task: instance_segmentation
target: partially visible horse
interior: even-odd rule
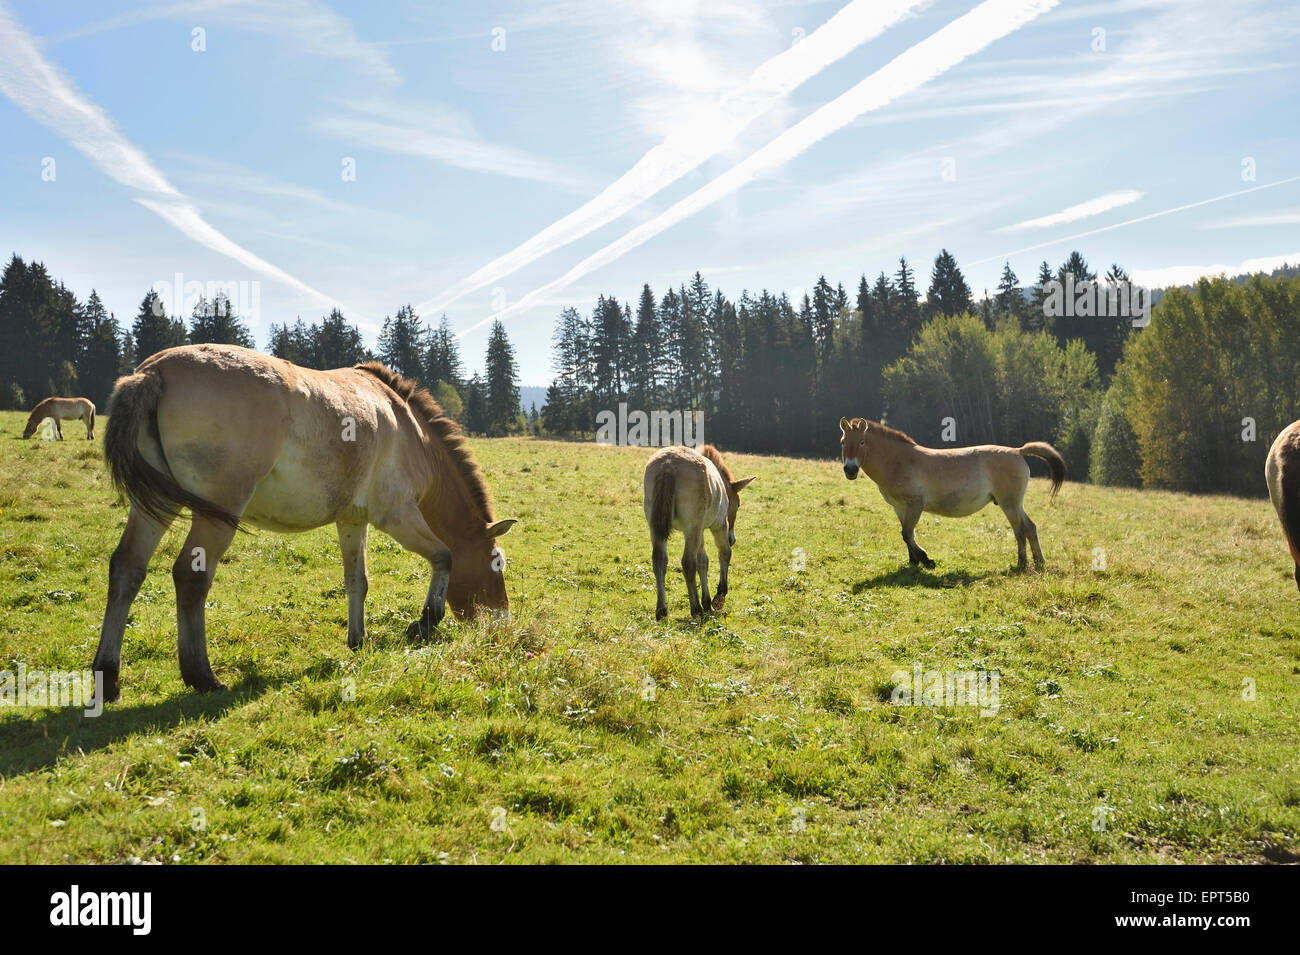
[[[969,516],[992,502],[1002,509],[1016,537],[1019,568],[1026,567],[1026,541],[1031,547],[1037,569],[1044,564],[1035,526],[1022,507],[1030,472],[1025,456],[1035,456],[1047,462],[1052,476],[1051,497],[1055,497],[1067,474],[1063,458],[1050,444],[1032,441],[1019,448],[991,445],[946,449],[924,448],[903,432],[859,417],[852,420],[840,418],[842,464],[847,478],[854,481],[861,469],[873,480],[898,516],[911,563],[933,568],[935,563],[915,542],[914,529],[923,511],[951,517]]]
[[[39,402],[32,411],[25,428],[22,437],[27,440],[36,432],[42,421],[48,418],[53,421],[55,434],[59,441],[63,439],[60,420],[83,420],[87,428],[87,440],[93,440],[96,409],[94,405],[89,399],[82,397],[73,398],[51,397]]]
[[[348,645],[356,649],[365,637],[364,604],[367,586],[365,543],[371,523],[429,562],[432,579],[421,615],[407,630],[412,639],[426,639],[444,616],[446,604],[465,617],[482,608],[508,613],[503,554],[495,542],[515,521],[494,519],[487,485],[460,430],[423,388],[376,363],[329,371],[311,370],[237,346],[197,345],[167,349],[152,356],[115,386],[105,433],[105,456],[115,485],[131,499],[126,527],[110,562],[108,600],[93,670],[103,672],[106,701],[118,699],[121,646],[129,608],[144,580],[151,555],[182,507],[191,510],[190,530],[172,570],[177,596],[179,665],[185,683],[203,692],[225,689],[212,672],[206,649],[205,603],[218,563],[242,522],[278,532],[300,532],[334,522],[340,541],[348,603]]]
[[[716,449],[709,444],[697,451],[684,447],[663,448],[652,457],[645,468],[643,510],[651,531],[652,559],[657,591],[656,620],[667,617],[665,582],[667,566],[667,539],[674,528],[681,530],[686,538],[681,567],[687,583],[692,616],[703,616],[705,609],[722,610],[728,589],[728,574],[732,548],[735,543],[734,527],[740,502],[739,494],[754,478],[735,480]],[[711,601],[707,581],[708,559],[702,534],[707,527],[711,532],[717,549],[720,567],[718,588]],[[697,596],[696,575],[701,593]]]
[[[1267,455],[1265,473],[1270,499],[1278,515],[1295,567],[1294,576],[1300,588],[1300,421],[1296,421],[1285,428],[1274,441]]]

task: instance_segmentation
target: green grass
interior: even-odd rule
[[[1044,480],[1033,480],[1027,499],[1051,570],[1016,574],[1014,539],[996,508],[962,520],[923,519],[917,539],[939,562],[935,572],[909,570],[896,519],[869,481],[845,482],[835,462],[728,455],[737,475],[757,475],[740,513],[727,614],[692,623],[680,572],[669,576],[670,619],[656,625],[648,537],[640,508],[644,451],[511,438],[474,441],[503,517],[521,519],[505,542],[514,621],[500,629],[447,625],[444,641],[416,648],[403,635],[425,592],[428,569],[382,534],[372,531],[368,647],[347,651],[341,566],[332,527],[301,536],[241,535],[218,571],[208,610],[210,657],[230,692],[199,697],[179,682],[170,566],[183,540],[179,523],[166,537],[132,613],[124,648],[123,700],[95,719],[67,709],[0,709],[0,862],[127,861],[337,862],[662,861],[729,862],[1247,862],[1295,860],[1300,817],[1300,604],[1285,547],[1267,501],[1115,490],[1068,483],[1050,508]],[[109,488],[98,449],[68,425],[66,442],[18,441],[23,415],[0,414],[0,668],[84,669],[95,652],[108,564],[126,515]],[[998,670],[1001,708],[987,719],[968,707],[892,706],[892,672],[912,667]],[[1105,549],[1106,570],[1094,570],[1094,548]]]

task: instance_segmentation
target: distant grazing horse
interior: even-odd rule
[[[106,700],[118,699],[121,644],[129,608],[144,579],[151,555],[182,506],[192,511],[191,528],[172,570],[177,596],[179,665],[185,683],[203,692],[225,689],[211,671],[206,648],[204,605],[218,564],[241,522],[279,532],[298,532],[336,523],[348,596],[348,645],[356,649],[365,638],[364,601],[367,590],[365,543],[370,523],[431,564],[432,578],[421,617],[407,628],[411,639],[425,639],[443,618],[447,602],[459,615],[471,616],[478,607],[508,613],[503,555],[494,541],[515,522],[494,520],[487,485],[458,427],[423,389],[377,363],[329,371],[310,370],[264,354],[235,346],[197,345],[163,350],[116,383],[105,433],[105,455],[115,485],[130,498],[130,511],[122,538],[110,560],[108,600],[94,670],[103,672]]]
[[[684,447],[663,448],[652,457],[646,467],[644,477],[644,512],[651,531],[652,561],[657,587],[656,620],[667,617],[665,582],[667,566],[667,540],[674,527],[684,532],[685,544],[681,565],[688,587],[692,616],[702,616],[706,608],[722,610],[728,589],[728,573],[732,547],[735,543],[734,527],[740,502],[739,492],[754,479],[733,480],[731,473],[714,447],[706,445],[697,451]],[[707,578],[708,560],[703,538],[705,527],[712,532],[718,554],[720,566],[718,589],[710,602]],[[697,595],[696,574],[701,594]]]
[[[33,436],[46,417],[53,420],[56,437],[63,440],[60,421],[78,419],[83,420],[87,428],[87,439],[93,440],[96,409],[94,405],[89,399],[82,397],[75,398],[51,397],[40,402],[32,411],[22,436],[25,440]]]
[[[1019,568],[1026,567],[1026,540],[1032,548],[1036,568],[1042,568],[1043,561],[1035,526],[1022,507],[1030,471],[1025,456],[1031,455],[1046,460],[1052,475],[1051,497],[1055,496],[1066,476],[1065,462],[1054,448],[1043,442],[1030,442],[1019,448],[990,445],[948,449],[932,449],[919,446],[908,435],[874,421],[858,418],[840,419],[842,461],[846,478],[855,480],[861,468],[873,480],[898,516],[911,563],[933,568],[935,563],[915,542],[914,529],[923,511],[951,517],[969,516],[992,502],[1003,510],[1016,536]]]
[[[1265,473],[1270,498],[1282,525],[1283,532],[1295,564],[1294,577],[1300,587],[1300,421],[1296,421],[1285,428],[1278,436],[1268,452]]]

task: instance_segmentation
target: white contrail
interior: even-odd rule
[[[970,262],[969,267],[1005,259],[1024,253],[1068,242],[1157,218],[1243,195],[1298,181],[1300,176],[1287,178],[1160,211],[1127,220],[1062,237]]]
[[[497,281],[541,257],[572,242],[617,219],[729,146],[748,125],[809,79],[932,0],[853,0],[813,33],[760,65],[740,88],[725,95],[709,111],[674,132],[645,155],[631,169],[582,206],[435,297],[416,305],[417,313],[437,312],[461,297]]]
[[[136,200],[193,240],[260,273],[284,283],[329,305],[336,301],[249,252],[208,224],[154,165],[144,153],[126,139],[103,110],[79,92],[69,78],[42,56],[32,39],[0,5],[0,91],[34,119],[59,134],[116,182],[155,196]]]
[[[1057,213],[1028,220],[996,229],[997,233],[1050,227],[1088,218],[1137,201],[1144,194],[1136,190],[1124,190],[1097,197],[1067,208]]]
[[[525,295],[517,302],[457,334],[459,338],[492,321],[522,311],[541,298],[567,286],[737,190],[764,173],[797,157],[822,139],[866,113],[879,108],[913,90],[1057,5],[1058,0],[988,0],[911,48],[837,98],[830,101],[723,174],[647,222],[577,264],[562,277]]]

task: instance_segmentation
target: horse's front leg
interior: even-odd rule
[[[182,679],[189,686],[201,692],[217,692],[226,690],[226,686],[217,680],[211,668],[206,647],[205,604],[220,559],[234,538],[235,527],[195,516],[181,553],[173,566],[173,578],[177,594],[178,654]]]
[[[920,498],[907,499],[899,516],[902,526],[902,536],[908,548],[909,556],[909,563],[913,565],[919,563],[930,569],[935,568],[935,563],[921,547],[915,542],[914,531],[923,511],[923,504]]]
[[[364,522],[358,524],[339,522],[336,524],[341,548],[348,605],[347,641],[349,648],[355,650],[361,647],[365,639],[365,617],[364,608],[368,587],[366,552],[368,524]]]
[[[420,641],[427,640],[445,616],[447,593],[452,562],[451,550],[432,531],[414,502],[393,517],[387,517],[380,521],[375,521],[376,526],[397,540],[404,548],[426,559],[431,567],[431,582],[421,616],[408,626],[408,639]]]
[[[720,529],[714,529],[713,533],[719,561],[719,578],[718,585],[713,598],[712,607],[714,611],[722,611],[729,588],[728,584],[729,566],[731,555],[731,547],[729,543],[729,531],[725,526]]]
[[[54,423],[55,433],[58,440],[64,440],[61,428],[60,420],[57,417],[52,419]]]

